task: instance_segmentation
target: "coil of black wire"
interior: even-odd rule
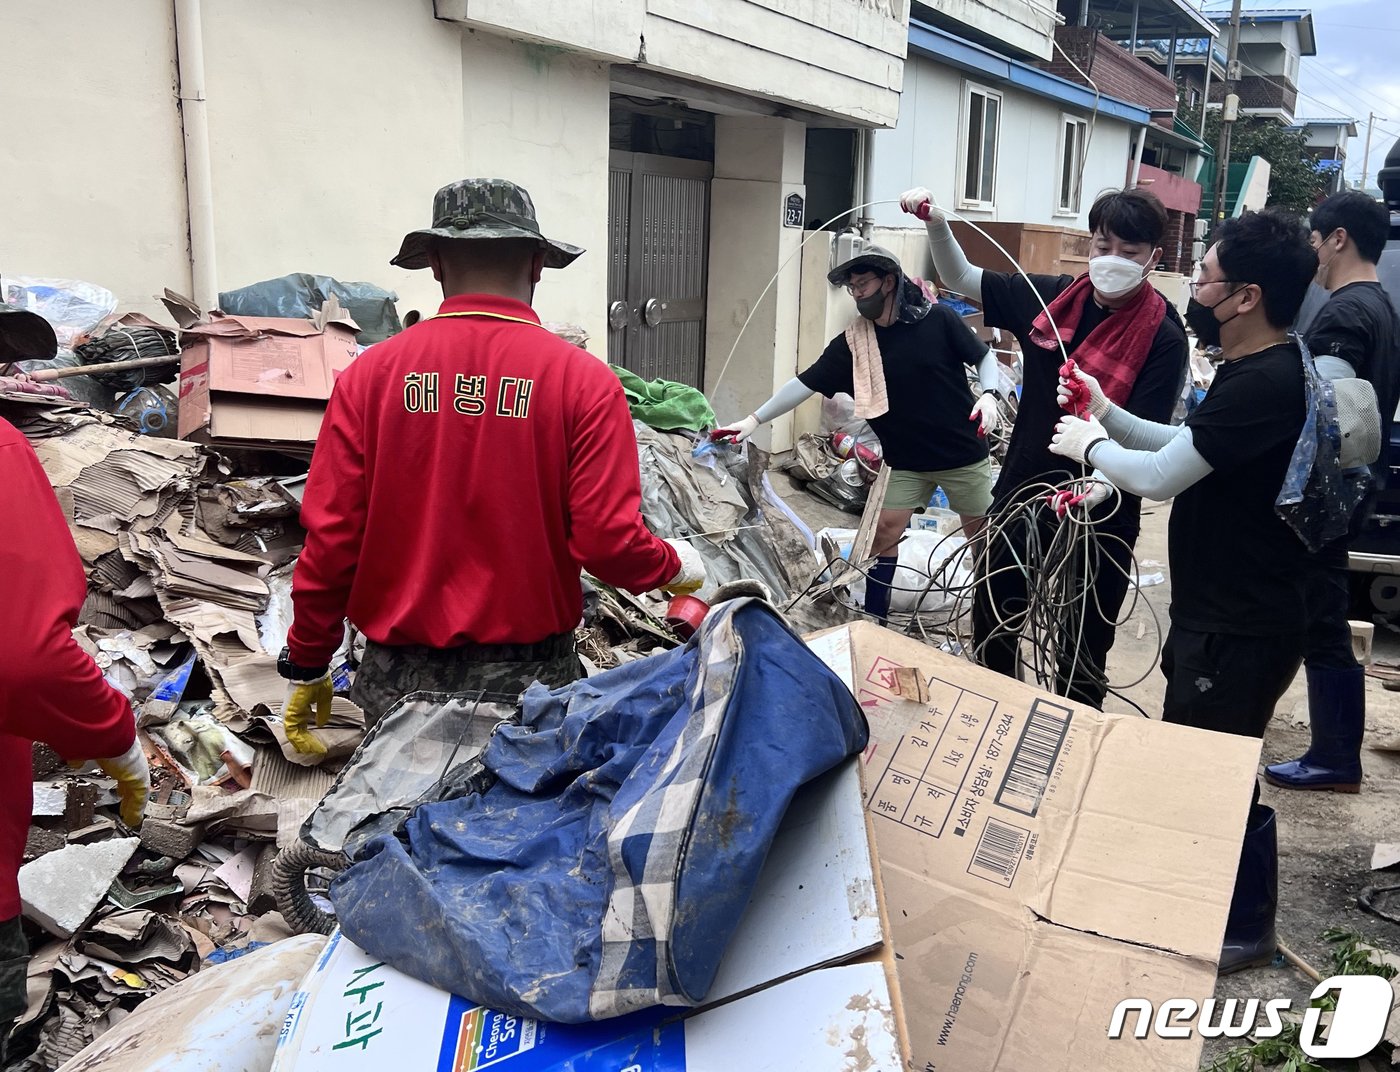
[[[96,338],[75,347],[74,354],[85,365],[176,355],[180,352],[175,332],[152,327],[136,326],[131,327],[115,326]],[[92,377],[105,385],[124,393],[137,389],[147,384],[169,382],[177,365],[164,365],[95,373]]]

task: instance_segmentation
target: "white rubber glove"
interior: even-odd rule
[[[714,429],[710,434],[710,440],[715,441],[727,440],[737,444],[746,441],[762,424],[755,415],[751,414],[732,426]]]
[[[984,392],[975,403],[969,416],[969,420],[979,422],[978,435],[984,437],[996,431],[1000,423],[1000,418],[997,400],[991,392]]]
[[[150,775],[148,763],[139,736],[122,756],[100,759],[96,761],[102,771],[116,781],[120,815],[124,824],[133,829],[139,826],[143,819],[150,788]]]
[[[704,585],[706,578],[706,570],[704,562],[698,551],[688,541],[673,539],[665,540],[678,554],[680,561],[680,569],[674,578],[659,590],[671,595],[692,594]]]
[[[946,224],[946,217],[937,207],[933,194],[926,187],[914,187],[900,196],[900,206],[904,212],[914,215],[927,223],[938,224]]]
[[[1109,498],[1113,491],[1112,485],[1095,480],[1078,481],[1075,488],[1057,491],[1048,497],[1047,501],[1059,517],[1064,517],[1072,508],[1083,507],[1086,515]]]
[[[1111,406],[1097,379],[1076,366],[1070,373],[1088,394],[1088,408],[1091,415],[1096,418],[1101,419],[1107,414]],[[1075,392],[1069,380],[1063,374],[1059,379],[1059,386],[1057,390],[1057,401],[1062,409],[1069,409]]]
[[[1051,452],[1087,465],[1086,455],[1094,444],[1109,439],[1107,432],[1097,418],[1091,415],[1087,420],[1071,416],[1064,416],[1058,424],[1049,446]]]

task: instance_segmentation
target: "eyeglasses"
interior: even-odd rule
[[[883,277],[875,277],[858,284],[849,282],[845,286],[845,290],[852,296],[856,298],[864,298],[872,295],[879,289],[883,282]]]
[[[1214,279],[1212,280],[1198,280],[1192,281],[1188,284],[1193,294],[1197,293],[1200,286],[1215,284],[1238,284],[1239,281],[1228,279]]]

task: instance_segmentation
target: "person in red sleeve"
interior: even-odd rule
[[[640,477],[635,435],[622,387],[606,364],[543,328],[530,303],[544,267],[563,268],[584,251],[542,236],[528,192],[505,179],[470,179],[444,187],[434,196],[433,227],[408,234],[392,264],[411,269],[430,267],[446,298],[438,314],[365,351],[338,379],[318,438],[300,516],[308,535],[293,582],[294,621],[278,669],[291,683],[283,712],[288,739],[301,753],[325,754],[310,724],[324,725],[330,709],[329,661],[342,642],[347,616],[368,642],[351,694],[371,726],[409,692],[477,693],[511,701],[533,680],[557,688],[583,675],[572,642],[582,611],[581,568],[608,584],[632,591],[695,591],[704,581],[703,562],[687,543],[660,540],[646,529],[640,511]]]
[[[25,1011],[27,948],[20,922],[21,907],[18,880],[32,809],[32,741],[47,743],[69,762],[97,759],[102,769],[116,780],[122,820],[133,829],[141,823],[149,788],[149,774],[128,700],[105,680],[101,671],[71,635],[87,590],[82,564],[53,489],[29,442],[9,423],[0,418],[0,487],[4,505],[0,512],[0,573],[7,590],[0,610],[0,848],[0,1051],[11,1023]],[[0,351],[14,317],[42,319],[29,312],[0,311]],[[18,329],[27,333],[40,330],[32,321]]]

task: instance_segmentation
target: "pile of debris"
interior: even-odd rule
[[[145,999],[205,966],[290,934],[272,893],[272,862],[278,850],[296,842],[302,823],[364,737],[362,712],[347,698],[355,651],[349,640],[335,660],[340,669],[332,723],[320,732],[330,761],[315,767],[288,744],[279,713],[286,688],[274,665],[291,620],[290,580],[305,534],[297,519],[305,466],[283,455],[221,454],[209,446],[139,433],[133,421],[59,399],[27,394],[0,398],[0,413],[30,439],[58,495],[89,579],[76,637],[114,683],[131,697],[153,776],[151,803],[138,837],[119,824],[111,783],[98,772],[70,772],[49,749],[36,746],[34,812],[21,883],[31,948],[29,1006],[12,1040],[11,1053],[34,1052],[11,1068],[32,1072],[56,1068]],[[696,451],[696,438],[653,431],[639,423],[646,517],[661,535],[693,536],[712,571],[711,598],[725,580],[760,576],[777,594],[800,591],[815,567],[802,531],[766,482],[762,455]],[[666,603],[594,585],[577,638],[579,653],[596,670],[678,645],[681,636],[665,621]],[[280,476],[257,471],[273,463],[295,470]]]

